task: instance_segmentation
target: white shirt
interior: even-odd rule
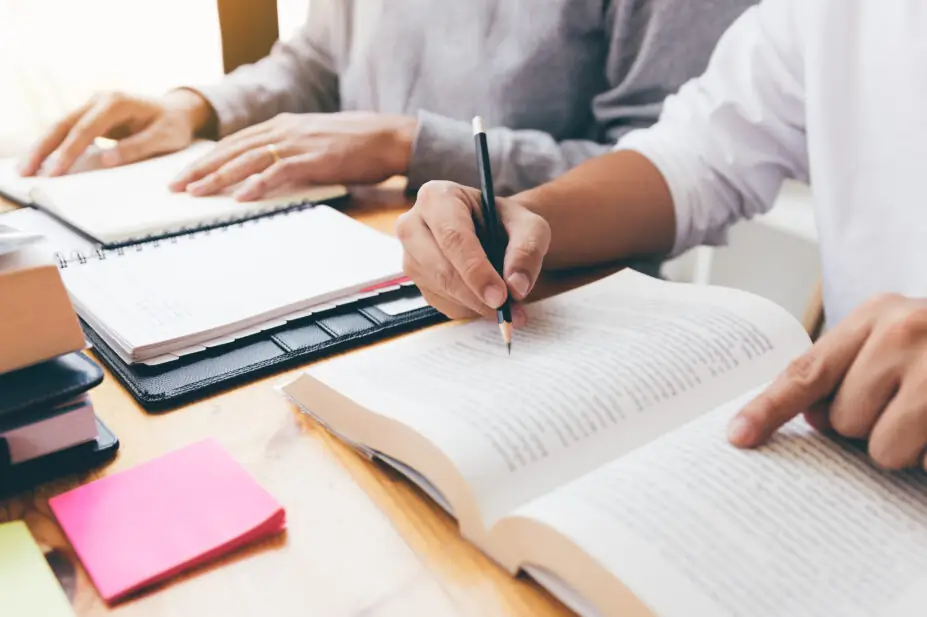
[[[637,150],[653,161],[667,180],[674,200],[677,226],[674,255],[699,244],[722,244],[727,226],[770,209],[784,179],[792,178],[811,183],[821,251],[825,309],[831,326],[868,298],[880,292],[899,292],[913,297],[927,294],[927,0],[765,0],[742,15],[721,39],[705,74],[687,84],[666,101],[661,119],[654,127],[629,134],[617,147]]]

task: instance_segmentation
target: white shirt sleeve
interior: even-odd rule
[[[660,120],[653,127],[628,134],[615,148],[638,151],[652,161],[665,177],[673,199],[677,219],[673,256],[700,244],[723,245],[728,227],[739,220],[767,211],[772,205],[785,178],[807,181],[808,167],[805,127],[805,98],[803,73],[801,5],[808,0],[764,0],[744,13],[721,38],[703,75],[689,82],[665,101]]]

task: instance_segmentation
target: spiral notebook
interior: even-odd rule
[[[372,296],[406,283],[402,273],[402,250],[398,241],[327,206],[313,206],[214,229],[122,248],[59,255],[60,272],[78,314],[123,362],[154,364],[228,344],[242,338],[368,295]]]
[[[21,203],[42,209],[100,244],[109,248],[210,228],[312,203],[328,202],[346,194],[345,186],[283,186],[260,200],[240,203],[230,196],[237,186],[228,189],[218,196],[194,197],[188,194],[171,192],[168,188],[169,181],[188,165],[209,152],[215,146],[214,142],[200,141],[183,151],[112,169],[94,169],[93,161],[80,161],[82,171],[59,177],[22,178],[13,170],[14,160],[0,161],[0,193]]]

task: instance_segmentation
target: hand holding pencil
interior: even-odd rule
[[[488,217],[484,212],[483,191],[447,181],[433,181],[424,184],[418,191],[415,206],[397,221],[396,231],[404,249],[404,269],[431,305],[451,319],[463,319],[481,316],[496,320],[502,328],[516,331],[525,325],[527,316],[520,303],[531,292],[539,275],[550,244],[551,232],[547,221],[524,206],[517,199],[495,197],[485,200],[487,206],[493,206]],[[485,187],[492,191],[492,179],[485,131],[477,130],[474,138],[477,150],[477,161]],[[486,223],[494,211],[496,224],[487,229]],[[492,240],[488,238],[490,229],[495,230]],[[476,129],[483,128],[478,121]]]
[[[476,153],[481,185],[482,243],[489,260],[500,277],[503,275],[505,254],[504,233],[497,211],[489,155],[482,118],[478,116],[473,119],[473,127],[476,149]],[[509,354],[511,354],[512,338],[511,295],[507,294],[503,304],[497,308],[497,321]]]

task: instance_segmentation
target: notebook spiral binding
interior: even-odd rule
[[[127,253],[140,252],[159,248],[163,245],[177,244],[217,233],[224,233],[231,229],[242,228],[246,225],[293,214],[315,206],[314,202],[304,202],[280,208],[262,215],[216,222],[210,224],[193,227],[181,227],[168,235],[151,236],[139,239],[135,242],[111,248],[99,246],[90,252],[74,250],[68,255],[56,251],[53,256],[60,270],[76,265],[83,265],[91,261],[103,261],[111,257],[121,257]]]

